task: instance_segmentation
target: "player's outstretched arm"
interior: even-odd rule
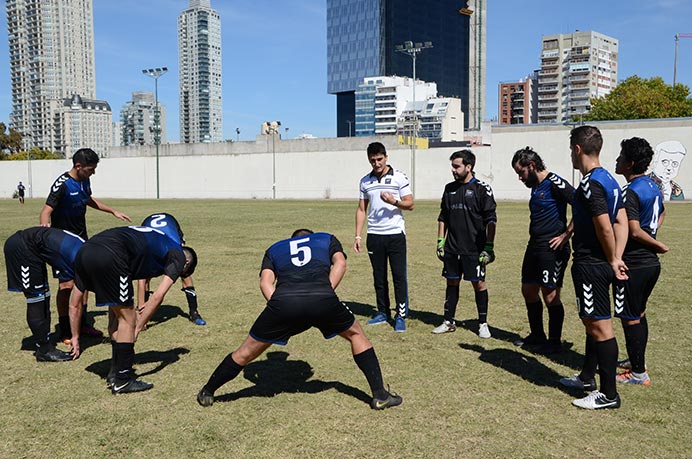
[[[83,305],[83,299],[84,293],[75,286],[74,286],[71,293],[69,308],[69,316],[71,332],[71,336],[70,341],[72,358],[75,359],[79,358],[81,351],[79,340],[79,336],[81,328],[82,313]]]
[[[138,335],[145,327],[147,323],[151,318],[161,304],[166,294],[174,283],[175,281],[167,275],[163,275],[162,279],[155,291],[150,295],[149,300],[139,307],[139,314],[137,318],[137,323],[135,331],[135,340]]]
[[[368,204],[368,200],[360,199],[356,210],[355,219],[355,237],[354,241],[353,248],[356,253],[360,253],[362,250],[362,230],[365,222],[366,216],[366,209]]]
[[[110,213],[119,219],[123,221],[132,222],[129,216],[115,209],[108,206],[92,197],[88,201],[87,205],[95,209],[103,212]]]

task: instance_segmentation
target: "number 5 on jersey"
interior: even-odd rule
[[[312,256],[310,247],[305,245],[301,246],[300,244],[304,244],[310,241],[310,237],[289,241],[291,258],[291,261],[295,266],[300,267],[305,265],[310,262]]]

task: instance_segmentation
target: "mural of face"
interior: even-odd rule
[[[683,198],[682,189],[673,180],[678,174],[682,163],[686,154],[686,149],[682,143],[678,141],[671,140],[660,143],[655,147],[656,156],[653,168],[653,175],[660,180],[659,186],[663,193],[666,200]]]

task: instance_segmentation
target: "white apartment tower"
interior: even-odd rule
[[[590,99],[604,96],[616,87],[618,80],[618,40],[594,31],[576,31],[575,33],[544,36],[542,40],[541,67],[538,80],[538,123],[564,123],[590,111]]]
[[[126,102],[120,112],[120,132],[119,145],[155,145],[154,131],[155,121],[155,95],[151,92],[133,92],[131,101]],[[166,110],[159,100],[159,124],[161,127],[161,132],[160,143],[166,143]]]
[[[7,0],[6,7],[10,61],[12,104],[10,115],[10,126],[24,134],[24,148],[36,147],[59,151],[65,145],[58,145],[65,140],[57,140],[63,135],[55,130],[55,114],[51,112],[51,107],[62,107],[65,99],[71,98],[76,94],[87,100],[95,99],[95,68],[92,0]],[[63,125],[56,129],[65,129]]]
[[[178,19],[178,48],[180,117],[180,139],[181,143],[219,142],[223,141],[222,122],[222,60],[220,15],[210,7],[210,0],[190,0],[190,7],[181,13]]]

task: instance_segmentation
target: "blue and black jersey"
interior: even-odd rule
[[[262,263],[261,270],[270,269],[276,274],[276,289],[271,299],[275,299],[286,296],[302,295],[320,297],[328,297],[335,296],[329,278],[332,262],[332,256],[338,252],[344,253],[341,244],[335,236],[327,233],[314,233],[283,240],[275,243],[266,251]]]
[[[608,214],[610,223],[614,224],[618,210],[622,207],[622,194],[618,183],[607,170],[599,167],[593,169],[584,176],[576,190],[573,205],[573,221],[574,227],[573,248],[575,261],[590,263],[607,262],[607,258],[603,251],[601,244],[596,234],[593,218],[603,214]]]
[[[180,244],[174,241],[161,231],[149,227],[139,226],[130,226],[109,229],[94,236],[85,243],[82,250],[86,250],[90,247],[98,245],[107,250],[125,262],[129,268],[130,279],[145,279],[157,277],[165,274],[173,280],[177,280],[185,266],[185,257]]]
[[[86,207],[91,197],[92,192],[89,179],[78,181],[72,178],[67,171],[57,178],[51,187],[49,195],[45,204],[53,208],[51,215],[51,226],[57,228],[67,230],[85,239],[87,238],[86,221],[85,217],[86,213]]]
[[[529,231],[531,240],[529,244],[537,244],[546,243],[551,239],[565,232],[567,225],[567,219],[566,215],[567,205],[572,203],[574,196],[574,188],[561,177],[550,171],[541,183],[532,188],[529,204],[530,212],[530,222]]]
[[[655,182],[649,176],[639,176],[623,187],[623,201],[628,220],[638,221],[641,229],[655,239],[657,232],[661,215],[664,211],[663,196]],[[640,266],[647,266],[657,262],[657,255],[648,247],[637,241],[629,238],[623,256],[623,260],[630,268]]]
[[[448,183],[445,187],[441,201],[441,209],[437,220],[446,223],[447,233],[444,250],[449,253],[457,255],[477,255],[482,250],[487,238],[486,231],[486,224],[497,221],[496,210],[496,204],[491,187],[487,184],[473,177],[467,184],[457,181]]]
[[[162,232],[179,244],[185,244],[184,234],[176,218],[170,214],[166,213],[156,213],[158,214],[153,214],[145,218],[141,225],[142,226],[150,227],[158,230]]]
[[[73,264],[77,253],[85,241],[76,235],[69,232],[55,228],[39,227],[33,227],[21,231],[22,236],[27,248],[42,260],[56,270],[60,281],[66,281],[74,279],[74,271]]]

